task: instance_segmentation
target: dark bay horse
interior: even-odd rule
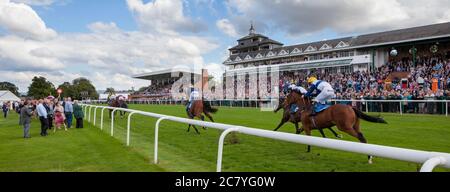
[[[116,99],[112,99],[110,103],[109,104],[110,107],[121,108],[129,109],[128,108],[128,106],[125,101]],[[126,112],[124,111],[119,111],[120,117],[123,119],[126,114]],[[110,117],[111,119],[111,115],[113,110],[111,109],[109,109],[110,113]]]
[[[208,117],[213,123],[214,121],[210,113],[215,113],[219,110],[218,109],[211,107],[210,103],[202,100],[195,100],[197,101],[193,101],[191,108],[187,112],[188,116],[190,119],[194,119],[196,117],[204,121],[204,115]],[[200,134],[200,133],[196,127],[197,126],[189,124],[189,126],[187,132],[189,132],[191,126],[194,127],[195,131],[198,133],[196,134]],[[206,128],[204,127],[202,128],[206,130]]]
[[[309,117],[313,109],[313,105],[311,99],[304,97],[299,93],[295,92],[291,92],[288,96],[286,100],[285,104],[289,105],[294,103],[297,104],[302,112],[301,119],[303,129],[307,135],[311,135],[311,130],[316,129],[325,128],[335,126],[341,131],[346,133],[358,139],[362,143],[367,143],[366,139],[362,133],[360,127],[360,119],[370,122],[377,123],[381,123],[388,124],[385,120],[379,117],[375,117],[365,114],[359,110],[348,105],[337,104],[332,106],[313,117]],[[372,156],[368,156],[369,163],[372,163]],[[311,146],[308,146],[308,153],[311,149]]]
[[[300,134],[303,130],[303,127],[301,130],[299,127],[299,122],[301,122],[301,110],[299,110],[293,114],[291,114],[290,109],[290,105],[285,104],[286,100],[287,99],[280,99],[278,107],[274,112],[276,113],[280,110],[283,109],[283,116],[280,123],[274,130],[275,131],[276,131],[287,122],[290,122],[294,124],[296,129],[296,134]],[[334,135],[337,138],[341,138],[343,137],[339,135],[330,127],[326,128],[331,131]],[[326,138],[325,133],[324,135],[323,129],[318,129],[322,136],[322,137]]]

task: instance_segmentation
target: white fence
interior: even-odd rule
[[[218,142],[217,172],[221,172],[222,168],[222,156],[224,140],[227,135],[232,132],[236,132],[249,135],[302,144],[321,147],[338,150],[363,154],[410,162],[423,164],[420,172],[431,172],[437,166],[441,166],[446,168],[450,168],[450,154],[448,153],[422,151],[377,145],[352,142],[339,140],[292,134],[288,133],[278,132],[240,126],[216,123],[195,120],[141,111],[128,109],[82,104],[87,120],[95,126],[96,122],[97,109],[101,109],[100,129],[103,129],[104,109],[113,109],[111,125],[111,136],[114,136],[114,112],[119,111],[129,112],[127,123],[127,146],[130,146],[131,118],[134,114],[138,114],[158,119],[155,125],[154,152],[154,163],[158,164],[158,136],[159,126],[162,121],[170,121],[189,124],[223,130]],[[91,120],[92,109],[95,109],[93,113],[93,119]]]

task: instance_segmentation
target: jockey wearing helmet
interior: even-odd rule
[[[192,86],[190,88],[190,95],[188,103],[186,110],[189,111],[192,106],[192,105],[194,102],[194,101],[202,99],[200,98],[200,94],[197,89]]]
[[[333,88],[329,83],[322,80],[318,80],[316,77],[312,76],[308,79],[308,84],[310,84],[310,87],[308,91],[305,95],[305,97],[312,97],[316,96],[316,103],[313,110],[311,115],[313,116],[315,115],[317,111],[321,111],[327,107],[327,101],[328,101],[336,96]]]

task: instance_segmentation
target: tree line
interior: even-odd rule
[[[80,100],[84,98],[98,99],[99,96],[94,85],[88,79],[83,77],[75,79],[71,82],[65,82],[57,87],[52,83],[45,78],[46,77],[33,77],[32,82],[28,88],[28,92],[27,95],[20,95],[18,87],[12,83],[8,82],[0,82],[0,90],[8,90],[16,95],[21,96],[26,96],[32,98],[44,98],[50,95],[57,97],[58,95],[57,90],[60,89],[62,90],[61,97],[70,97],[74,99]]]

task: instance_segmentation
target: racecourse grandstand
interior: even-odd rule
[[[179,93],[179,98],[175,99],[185,99],[187,97],[186,94],[189,87],[184,85],[193,83],[192,81],[201,77],[201,73],[192,72],[191,70],[183,69],[165,69],[167,70],[156,71],[148,73],[140,74],[132,76],[139,79],[149,80],[150,84],[144,91],[140,91],[136,92],[129,97],[133,100],[163,100],[174,99],[173,97],[172,91]],[[181,85],[177,87],[177,90],[172,90],[175,82],[179,82],[182,81],[190,81],[188,82],[181,83]]]
[[[231,55],[223,64],[227,66],[227,70],[224,75],[226,80],[227,87],[234,87],[235,91],[227,91],[226,99],[270,98],[270,96],[262,94],[261,88],[269,90],[279,90],[282,97],[289,84],[307,86],[304,81],[308,75],[312,73],[329,82],[334,86],[338,93],[338,98],[349,99],[356,99],[369,96],[383,99],[414,96],[416,98],[437,97],[448,97],[450,86],[450,22],[431,25],[355,36],[302,44],[286,46],[261,34],[257,34],[253,26],[252,26],[248,35],[238,40],[238,45],[229,49]],[[248,91],[248,87],[258,87],[258,90]],[[273,82],[273,73],[278,78],[279,82]],[[245,91],[236,91],[241,89],[245,87]],[[272,75],[266,78],[267,73]]]
[[[255,27],[251,27],[248,35],[237,40],[237,45],[229,49],[230,54],[227,60],[223,63],[227,68],[220,82],[222,86],[211,86],[218,90],[215,94],[205,93],[207,99],[246,100],[264,100],[282,97],[290,83],[305,86],[305,78],[312,73],[332,84],[336,90],[338,99],[359,99],[363,98],[376,99],[441,99],[450,97],[450,22],[425,26],[375,33],[316,42],[285,46],[279,42],[256,32]],[[167,70],[137,75],[134,78],[151,80],[151,84],[146,91],[135,94],[132,98],[147,99],[180,99],[180,95],[175,98],[171,95],[173,84],[181,78],[183,73],[192,74],[185,70]],[[201,73],[193,73],[190,79],[200,79]],[[179,87],[177,91],[187,94],[186,87]],[[198,81],[193,80],[190,84],[194,84]]]

